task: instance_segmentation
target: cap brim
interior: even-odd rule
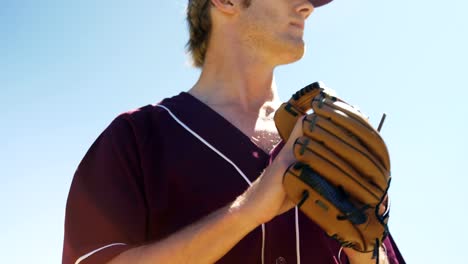
[[[334,0],[310,0],[310,1],[315,8],[318,7],[322,6],[331,2],[332,1]]]

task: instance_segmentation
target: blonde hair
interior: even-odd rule
[[[187,49],[191,56],[194,66],[199,67],[203,66],[207,50],[210,33],[211,32],[212,22],[210,12],[211,0],[189,0],[187,11],[187,21],[189,29],[189,39],[186,45]],[[242,6],[246,8],[251,5],[251,0],[243,0]]]
[[[189,29],[189,39],[186,46],[192,58],[194,66],[199,67],[203,66],[207,48],[208,44],[208,41],[211,29],[211,17],[209,12],[211,0],[190,0],[187,9],[187,21]]]

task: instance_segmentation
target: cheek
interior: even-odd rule
[[[253,6],[249,7],[248,13],[249,19],[251,22],[259,27],[263,27],[267,30],[278,29],[278,25],[284,24],[285,18],[282,18],[282,12],[278,8],[271,4],[265,4],[261,6]],[[263,0],[256,0],[259,1],[265,1]]]
[[[246,11],[240,21],[242,21],[242,35],[245,40],[259,46],[265,46],[278,45],[277,41],[280,39],[284,40],[290,38],[290,28],[288,28],[288,18],[286,12],[280,10],[270,5],[255,6],[251,5]],[[265,0],[256,0],[260,2]]]
[[[279,10],[275,9],[265,9],[263,13],[263,17],[265,22],[267,22],[272,28],[281,29],[277,27],[279,27],[283,28],[286,20],[283,16],[283,14]]]

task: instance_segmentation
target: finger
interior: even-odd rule
[[[294,162],[295,162],[295,158],[293,153],[293,149],[294,141],[303,134],[302,128],[303,120],[305,116],[300,116],[295,122],[289,138],[285,143],[284,147],[283,147],[278,155],[275,160],[280,160],[283,165],[283,172],[285,171],[288,166]]]
[[[297,138],[302,136],[304,132],[303,131],[303,127],[304,121],[306,117],[305,115],[301,115],[295,122],[294,126],[292,130],[289,138],[287,142],[286,141],[286,146],[289,146],[291,149],[294,144],[294,143]]]
[[[322,143],[324,147],[347,162],[350,165],[363,177],[367,178],[367,180],[376,184],[382,191],[386,189],[388,184],[389,173],[383,166],[379,160],[356,140],[355,138],[351,137],[341,129],[329,121],[320,117],[310,115],[305,119],[304,126],[304,132],[305,136]]]
[[[323,85],[318,82],[309,85],[296,92],[288,102],[284,103],[276,110],[274,118],[276,127],[280,135],[283,140],[287,140],[291,137],[291,133],[297,120],[301,118],[301,116],[305,115],[307,111],[311,109],[311,103],[312,99],[320,93],[323,89]]]
[[[363,115],[353,108],[342,101],[334,100],[325,97],[321,97],[313,101],[312,106],[315,114],[329,120],[335,124],[345,129],[358,138],[359,142],[363,144],[368,150],[374,154],[387,171],[390,169],[390,163],[388,151],[384,142],[377,131],[368,123]]]
[[[365,201],[373,205],[378,203],[383,194],[383,190],[371,182],[362,177],[350,166],[344,161],[319,143],[306,137],[301,137],[296,142],[294,149],[294,153],[298,161],[306,164],[328,181],[335,186],[340,186],[353,197],[360,201]]]
[[[388,206],[388,195],[386,195],[383,200],[383,201],[379,206],[378,214],[381,216],[384,215],[387,210]]]

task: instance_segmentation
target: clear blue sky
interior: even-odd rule
[[[4,227],[0,235],[1,263],[59,263],[61,258],[65,202],[74,171],[90,145],[115,116],[124,111],[159,101],[163,98],[190,88],[200,72],[190,67],[184,49],[187,33],[184,17],[185,0],[168,1],[140,0],[135,1],[107,0],[54,1],[2,0],[0,6],[0,110],[2,114],[0,126],[0,225]],[[391,152],[393,181],[391,189],[392,205],[390,228],[401,250],[409,263],[458,263],[466,254],[465,241],[468,236],[466,196],[468,183],[465,167],[467,160],[468,112],[464,100],[467,96],[468,24],[466,13],[468,2],[461,0],[443,1],[403,0],[387,1],[365,0],[335,0],[332,4],[315,10],[306,26],[307,54],[299,63],[277,68],[276,77],[282,99],[287,100],[294,91],[313,81],[322,80],[348,101],[359,106],[377,124],[382,112],[389,114],[382,132]]]

